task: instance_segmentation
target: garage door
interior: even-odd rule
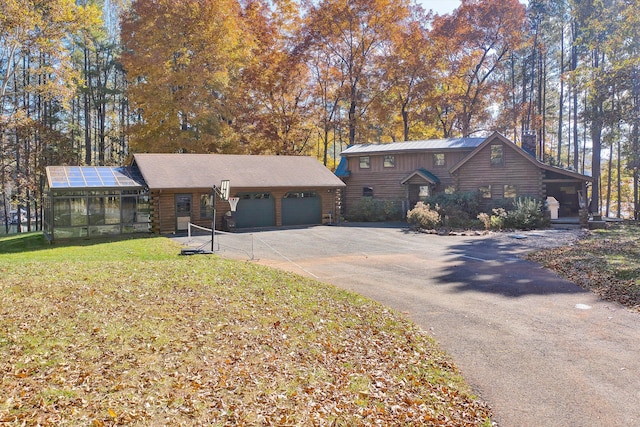
[[[317,193],[308,191],[302,192],[290,192],[286,194],[282,200],[282,225],[298,225],[317,224],[321,223],[322,215],[321,199]]]
[[[275,218],[275,200],[270,193],[240,193],[237,195],[240,199],[233,217],[236,219],[236,228],[270,227],[276,225]]]

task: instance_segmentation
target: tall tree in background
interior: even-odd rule
[[[336,145],[340,144],[340,152],[342,147],[342,134],[340,126],[340,113],[343,89],[346,78],[344,71],[340,65],[340,61],[319,46],[312,45],[310,48],[305,46],[306,60],[311,72],[311,90],[313,95],[314,121],[319,137],[318,156],[325,166],[329,166],[329,148],[333,143],[334,153],[333,157],[336,164]],[[333,135],[333,142],[330,140]]]
[[[388,94],[389,102],[383,105],[389,110],[385,113],[394,117],[400,117],[401,130],[400,135],[403,141],[425,138],[436,136],[434,127],[429,125],[435,122],[435,117],[429,114],[429,106],[434,103],[435,73],[437,53],[429,36],[427,25],[431,22],[431,17],[424,14],[420,8],[413,8],[411,18],[405,25],[400,25],[397,31],[393,32],[388,54],[383,59],[384,78],[389,88]]]
[[[311,109],[310,102],[309,68],[297,46],[297,38],[301,25],[297,2],[290,0],[274,0],[271,5],[257,0],[249,0],[245,6],[243,15],[247,28],[247,37],[252,39],[250,57],[241,71],[238,88],[230,95],[236,108],[236,122],[234,127],[239,134],[243,150],[252,153],[291,155],[308,154],[312,148],[310,139],[313,132],[310,120]]]
[[[65,145],[59,113],[65,109],[74,92],[74,82],[78,80],[79,74],[73,67],[70,51],[74,34],[98,22],[99,12],[95,7],[83,7],[64,0],[53,0],[45,2],[25,0],[11,0],[0,3],[0,157],[2,161],[0,173],[5,221],[8,209],[7,196],[11,197],[18,208],[18,216],[25,208],[27,215],[27,228],[31,228],[30,218],[37,212],[41,195],[44,169],[53,153],[60,152],[59,148]]]
[[[493,1],[489,0],[463,0],[461,6],[450,15],[435,17],[431,34],[436,41],[437,51],[442,53],[443,67],[443,74],[438,76],[442,90],[439,101],[443,136],[448,137],[453,136],[454,128],[461,136],[468,136],[477,131],[488,130],[487,123],[491,122],[490,111],[491,104],[497,102],[492,96],[499,93],[499,80],[493,78],[496,71],[503,66],[510,52],[519,49],[524,41],[525,23],[525,7],[516,0]]]
[[[357,137],[358,132],[366,134],[363,119],[371,102],[380,95],[385,87],[379,72],[379,62],[392,40],[392,34],[409,15],[407,0],[355,0],[347,2],[340,0],[323,0],[317,3],[308,1],[306,33],[311,43],[319,49],[324,49],[329,56],[336,59],[344,77],[343,96],[347,105],[348,144],[353,144],[358,140],[367,140],[361,136]]]
[[[237,78],[246,54],[242,41],[243,29],[240,6],[236,0],[136,0],[122,21],[123,64],[129,81],[128,94],[132,108],[139,112],[141,120],[131,127],[131,150],[139,152],[149,151],[164,152],[226,152],[235,150],[236,145],[229,124],[232,118],[232,112],[227,102],[229,88]]]

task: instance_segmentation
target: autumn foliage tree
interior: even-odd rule
[[[468,136],[480,130],[488,130],[491,119],[489,114],[491,105],[501,101],[494,96],[500,93],[498,80],[493,78],[497,70],[504,65],[508,54],[520,48],[524,41],[525,27],[525,6],[516,0],[463,0],[461,6],[450,15],[435,17],[433,25],[432,36],[443,61],[438,75],[439,95],[436,100],[443,136],[448,137],[459,135]]]
[[[408,1],[402,0],[355,0],[346,2],[341,0],[323,0],[317,3],[308,2],[307,22],[306,27],[309,43],[322,48],[328,56],[337,62],[340,73],[342,96],[346,103],[348,136],[349,145],[365,139],[366,129],[364,118],[370,105],[386,88],[380,72],[380,61],[392,40],[392,34],[409,15]],[[362,135],[358,139],[358,131]]]
[[[131,129],[131,150],[141,152],[147,151],[166,152],[232,152],[236,145],[230,127],[233,112],[228,104],[228,92],[236,80],[248,52],[243,42],[243,28],[240,6],[236,0],[136,0],[122,20],[123,65],[127,73],[131,106],[139,112],[140,120]]]
[[[406,141],[437,136],[434,124],[435,117],[431,114],[435,87],[435,71],[437,64],[437,53],[427,27],[432,17],[424,14],[421,8],[413,8],[411,19],[392,33],[389,51],[383,60],[384,78],[389,88],[387,92],[387,103],[382,105],[389,110],[385,114],[390,114],[401,127],[401,132],[397,132],[392,139]]]
[[[80,73],[74,68],[71,53],[74,37],[99,21],[98,10],[93,6],[81,6],[66,0],[35,1],[31,0],[9,0],[0,2],[0,186],[2,190],[3,223],[8,227],[9,221],[7,215],[12,201],[18,213],[25,211],[28,217],[17,220],[27,220],[27,228],[32,229],[31,218],[35,217],[41,203],[44,168],[53,154],[62,152],[66,141],[61,117],[74,93],[76,83],[80,78]]]
[[[230,96],[235,107],[236,117],[234,128],[238,133],[243,151],[253,153],[291,155],[307,154],[311,151],[310,139],[312,132],[310,113],[309,67],[297,47],[297,34],[300,24],[299,8],[294,0],[275,0],[270,8],[266,3],[255,0],[250,0],[245,4],[243,16],[247,28],[246,38],[250,40],[250,55],[240,74],[238,87]]]

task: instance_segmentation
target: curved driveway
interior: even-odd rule
[[[401,227],[357,226],[322,226],[300,229],[284,229],[220,236],[219,255],[242,259],[248,257],[237,248],[253,253],[258,262],[313,277],[374,299],[403,313],[430,333],[453,358],[465,377],[482,399],[492,406],[496,422],[502,427],[551,426],[640,426],[640,315],[613,303],[601,301],[593,295],[530,262],[519,259],[516,255],[524,251],[517,240],[451,236],[445,237],[415,233]]]

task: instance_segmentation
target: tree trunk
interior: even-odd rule
[[[573,167],[575,171],[579,171],[579,147],[578,124],[578,91],[574,82],[573,85],[573,140],[574,145],[573,160]],[[574,19],[572,23],[573,38],[572,53],[571,70],[575,71],[578,64],[577,35],[577,24]]]
[[[605,214],[606,218],[610,216],[611,192],[612,182],[612,178],[613,156],[613,143],[611,143],[609,151],[609,158],[607,164],[607,190],[606,195]]]
[[[557,159],[558,165],[562,165],[562,161],[563,129],[564,96],[564,80],[563,76],[564,70],[564,22],[561,25],[561,31],[560,64],[560,80],[559,103],[558,131],[557,134],[558,143],[557,152]]]
[[[85,46],[83,50],[84,52],[84,77],[86,81],[87,87],[85,90],[83,99],[84,105],[84,129],[85,157],[84,162],[87,166],[92,164],[91,120],[90,99],[91,77],[89,74],[89,52],[87,47]]]

